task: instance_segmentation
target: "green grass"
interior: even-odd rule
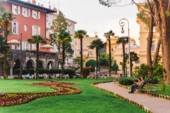
[[[166,85],[166,87],[165,91],[163,91],[159,90],[157,93],[160,94],[168,96],[170,96],[170,85]],[[160,89],[160,87],[158,88]]]
[[[109,93],[106,92],[98,89],[91,86],[91,83],[102,81],[111,80],[109,79],[98,80],[88,79],[68,79],[58,80],[57,78],[57,81],[75,82],[78,83],[75,87],[81,88],[82,92],[81,94],[71,95],[58,96],[41,98],[37,99],[26,104],[16,106],[8,107],[3,108],[2,106],[0,109],[0,113],[135,113],[147,113],[144,111],[140,108],[134,105],[129,103],[128,101],[122,100]],[[25,85],[27,83],[36,82],[38,81],[32,80],[0,80],[0,91],[2,92],[6,91],[11,92],[11,91],[15,92],[19,91],[30,92],[50,91],[50,89],[42,87],[38,87]]]

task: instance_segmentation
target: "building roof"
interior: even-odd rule
[[[43,11],[47,13],[54,13],[57,11],[47,8],[43,7],[38,5],[32,4],[31,3],[19,0],[7,0],[7,2],[16,4],[29,7]]]

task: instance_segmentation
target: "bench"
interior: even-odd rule
[[[156,93],[158,90],[158,86],[160,85],[156,84],[145,84],[144,86],[140,88],[141,87],[137,88],[139,92],[144,93],[142,92],[151,94],[153,93]]]

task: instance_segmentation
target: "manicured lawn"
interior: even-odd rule
[[[156,93],[168,96],[170,96],[170,85],[166,85],[166,87],[165,91],[160,91],[160,90]]]
[[[126,101],[120,99],[114,96],[113,95],[98,89],[91,86],[91,83],[101,81],[112,80],[110,79],[103,79],[98,80],[88,79],[62,79],[64,80],[57,79],[57,81],[74,82],[79,83],[75,86],[82,90],[82,94],[71,95],[67,95],[50,97],[46,97],[37,99],[26,104],[9,107],[1,107],[0,109],[0,113],[135,113],[146,113],[142,109],[134,105],[133,105]],[[52,91],[54,90],[48,88],[42,87],[37,87],[33,86],[25,85],[27,83],[38,82],[35,80],[0,80],[0,91],[3,92],[19,92],[17,91],[28,92]]]

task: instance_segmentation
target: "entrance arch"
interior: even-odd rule
[[[29,59],[31,60],[28,60],[26,64],[26,68],[29,69],[34,68],[34,67],[33,63],[34,64],[33,60]]]
[[[49,61],[47,65],[48,70],[49,69],[52,69],[53,67],[53,62],[51,61]]]
[[[18,59],[16,59],[13,64],[14,65],[13,68],[13,75],[16,74],[16,70],[19,69],[20,69],[20,60]]]

